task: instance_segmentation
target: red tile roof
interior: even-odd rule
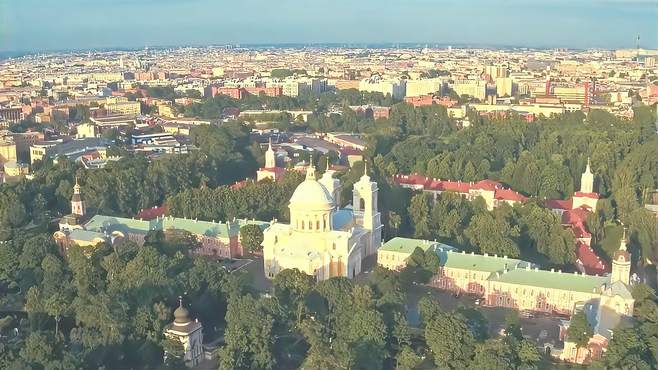
[[[591,192],[593,193],[579,192],[575,192],[574,195],[574,197],[583,197],[595,199],[599,199],[599,194],[597,193]]]
[[[609,270],[605,264],[586,243],[578,242],[577,245],[576,254],[579,262],[584,269],[586,273],[592,275],[596,274],[600,275],[604,274]]]
[[[494,190],[502,188],[502,184],[498,182],[493,180],[486,179],[478,182],[473,185],[472,188],[477,189],[487,190],[494,191]]]
[[[587,217],[590,212],[587,208],[583,207],[578,207],[580,208],[567,210],[562,214],[562,221],[561,221],[563,225],[570,224],[584,223],[586,221]]]
[[[497,189],[495,193],[495,199],[500,200],[504,200],[518,202],[525,202],[529,199],[528,198],[519,193],[514,191],[510,189]]]
[[[277,176],[285,172],[286,170],[285,168],[279,167],[274,167],[270,168],[264,167],[259,169],[261,170],[260,171],[275,173]]]
[[[581,238],[591,238],[591,234],[587,231],[585,225],[582,223],[573,224],[571,228],[573,232],[575,237],[580,239]]]
[[[168,209],[166,205],[162,205],[164,206],[150,208],[141,210],[136,216],[136,218],[146,220],[151,220],[156,218],[165,216],[168,212]]]
[[[568,199],[566,200],[546,200],[545,203],[548,208],[553,209],[557,209],[568,210],[572,209],[572,199]]]
[[[363,152],[361,150],[353,148],[347,147],[343,147],[338,151],[340,151],[342,155],[362,155]]]
[[[400,185],[407,185],[422,186],[424,190],[435,191],[450,191],[467,194],[472,190],[478,190],[491,191],[495,192],[494,199],[525,202],[528,198],[519,193],[509,189],[505,188],[503,184],[494,180],[485,179],[475,183],[456,181],[444,180],[429,178],[416,174],[408,175],[397,175],[393,177],[393,181]]]

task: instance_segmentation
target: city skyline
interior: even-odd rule
[[[479,0],[469,0],[464,2],[420,0],[381,3],[370,0],[354,3],[341,0],[334,2],[320,1],[302,7],[299,0],[286,0],[274,3],[252,0],[230,4],[218,4],[208,0],[192,0],[183,2],[171,0],[155,1],[64,0],[56,3],[41,4],[36,0],[27,0],[11,4],[6,1],[0,4],[0,53],[101,49],[109,49],[172,46],[200,46],[222,44],[322,44],[425,43],[463,46],[569,48],[603,48],[607,49],[635,47],[635,36],[640,35],[640,47],[655,48],[658,44],[658,34],[655,21],[658,17],[658,2],[646,0],[618,0],[538,1],[530,5],[514,0],[491,3]],[[67,16],[73,16],[74,22],[68,21]]]

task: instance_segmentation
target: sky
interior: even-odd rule
[[[635,46],[635,37],[640,34],[642,48],[658,48],[658,0],[231,0],[0,0],[0,52],[36,52],[60,50],[225,44],[334,43],[434,43],[461,46],[511,46],[585,48],[626,48]]]

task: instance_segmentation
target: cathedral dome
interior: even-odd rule
[[[308,178],[298,186],[294,192],[290,200],[290,207],[292,208],[312,210],[322,210],[334,208],[334,201],[332,196],[326,188],[316,180]]]

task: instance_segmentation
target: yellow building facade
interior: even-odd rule
[[[267,277],[272,278],[282,270],[295,268],[314,277],[319,281],[338,276],[352,278],[361,272],[362,263],[365,258],[375,255],[380,244],[382,227],[377,206],[377,185],[365,173],[353,188],[353,206],[343,209],[339,209],[337,200],[340,193],[340,182],[333,177],[333,171],[327,171],[320,180],[316,179],[315,170],[309,166],[305,180],[298,186],[290,200],[290,225],[275,221],[264,232],[263,250],[264,270]]]

